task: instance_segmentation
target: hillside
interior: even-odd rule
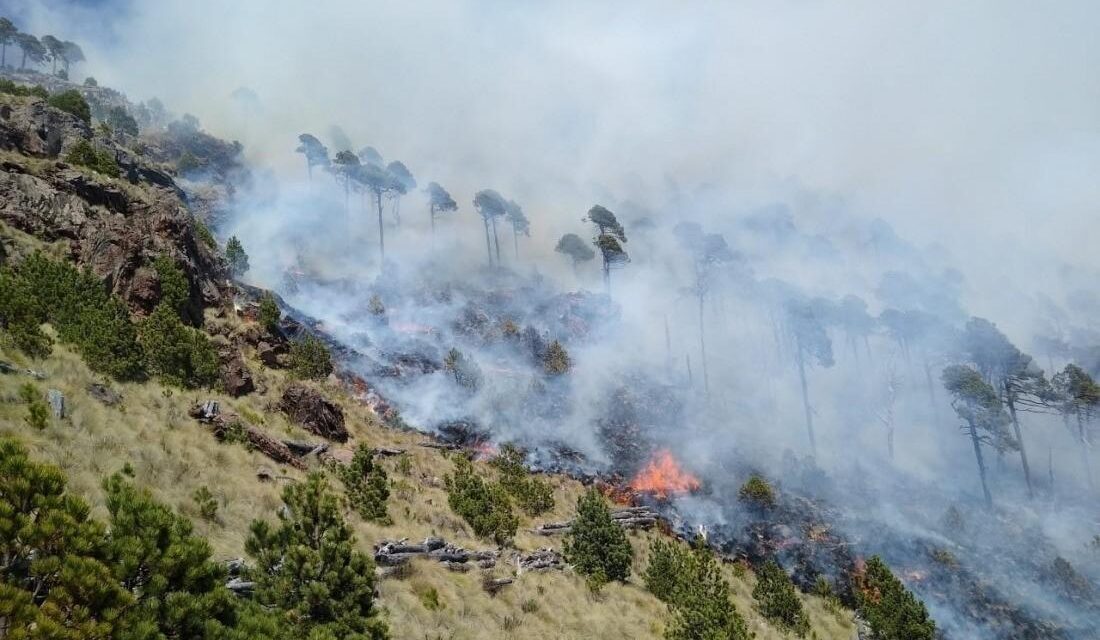
[[[218,442],[209,429],[188,415],[196,405],[211,400],[273,437],[299,441],[317,440],[274,408],[291,381],[286,371],[265,367],[248,336],[262,332],[255,321],[240,316],[233,291],[221,281],[224,268],[208,243],[200,240],[203,226],[190,215],[184,195],[161,166],[123,148],[111,137],[97,137],[75,116],[53,108],[37,97],[0,96],[4,153],[0,183],[0,238],[5,264],[17,266],[38,252],[91,268],[138,318],[151,314],[166,286],[148,261],[166,255],[181,267],[188,283],[182,316],[222,339],[223,361],[240,361],[256,391],[237,398],[212,389],[183,390],[153,380],[121,381],[93,372],[48,324],[41,330],[56,343],[46,358],[27,357],[5,333],[0,345],[0,360],[9,365],[0,379],[0,433],[25,444],[34,460],[57,465],[65,474],[71,491],[90,502],[93,519],[108,519],[102,480],[125,467],[140,487],[193,522],[197,534],[209,541],[216,561],[244,557],[249,524],[256,519],[274,519],[284,485],[303,481],[307,469],[323,471],[350,459],[356,445],[406,452],[382,461],[390,477],[389,524],[370,523],[345,510],[363,552],[385,539],[440,537],[467,549],[496,549],[449,509],[443,478],[461,452],[425,447],[426,435],[385,426],[373,410],[348,395],[336,376],[312,385],[343,408],[350,439],[329,449],[323,463],[314,455],[304,467],[280,465],[245,445]],[[665,535],[655,530],[630,533],[635,556],[633,577],[593,593],[582,578],[569,570],[517,571],[516,558],[548,546],[561,549],[561,539],[530,532],[540,522],[569,520],[584,486],[565,475],[547,475],[556,508],[535,518],[522,517],[518,532],[490,571],[455,572],[421,559],[380,582],[380,602],[394,638],[589,638],[660,638],[668,620],[667,606],[647,592],[641,580],[649,543]],[[786,637],[753,610],[753,573],[740,565],[725,565],[723,573],[732,586],[732,601],[758,639]],[[817,638],[850,638],[855,632],[850,612],[829,607],[817,596],[801,595]],[[20,391],[28,384],[44,398],[47,389],[64,395],[64,417],[51,417],[43,430],[32,428],[24,419],[28,407]],[[83,138],[112,151],[120,177],[67,165],[63,159]],[[204,518],[193,495],[201,488],[209,489],[217,503],[216,518]],[[492,596],[481,585],[490,578],[512,578],[516,581]],[[30,132],[37,129],[60,133],[45,147]],[[489,478],[495,473],[483,459],[474,463]],[[105,404],[103,394],[119,396],[117,403]]]

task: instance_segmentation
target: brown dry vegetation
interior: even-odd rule
[[[74,353],[59,344],[44,361],[29,361],[0,338],[0,359],[44,372],[49,378],[35,383],[40,389],[57,388],[67,397],[69,415],[38,432],[24,423],[26,406],[19,401],[18,388],[30,379],[23,375],[0,375],[0,435],[12,435],[26,443],[35,458],[59,465],[67,473],[72,490],[90,500],[96,517],[105,518],[100,480],[129,462],[139,484],[149,487],[158,498],[191,517],[198,532],[210,539],[216,558],[241,557],[249,522],[256,517],[274,519],[282,484],[301,478],[302,472],[280,466],[241,445],[218,443],[204,427],[186,415],[190,405],[211,398],[274,434],[315,441],[270,408],[288,382],[284,373],[265,369],[255,360],[248,361],[261,392],[236,400],[217,393],[173,391],[156,383],[108,384],[124,396],[120,406],[106,407],[87,394],[87,385],[99,380]],[[598,596],[588,592],[583,579],[569,572],[525,573],[493,598],[480,588],[483,572],[453,573],[432,562],[415,562],[404,577],[384,579],[380,589],[394,638],[422,639],[571,638],[660,638],[668,614],[665,606],[645,590],[640,577],[653,533],[630,534],[636,552],[635,575],[625,584],[608,584]],[[405,449],[411,460],[409,474],[400,473],[396,457],[383,460],[393,486],[388,508],[394,524],[386,526],[364,522],[349,510],[347,515],[365,552],[380,538],[440,536],[469,548],[485,549],[492,544],[475,538],[466,524],[449,510],[442,479],[452,466],[443,452],[418,446],[425,436],[384,428],[367,408],[356,403],[332,383],[324,383],[324,392],[343,404],[353,447],[358,443]],[[734,566],[726,567],[736,605],[759,639],[784,638],[784,634],[768,626],[752,609],[753,574],[735,575]],[[850,639],[853,629],[850,612],[830,613],[819,598],[804,596],[817,639]],[[570,478],[551,476],[557,507],[537,521],[569,519],[583,486]],[[538,536],[529,531],[535,522],[522,516],[514,547],[524,552],[547,546],[560,547],[561,539]],[[219,500],[218,517],[213,523],[200,519],[191,494],[205,484]],[[504,550],[493,576],[514,576],[514,550]],[[273,469],[281,478],[267,484],[256,480],[255,470],[260,466]],[[484,474],[494,473],[487,464],[476,463]]]

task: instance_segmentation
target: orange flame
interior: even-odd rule
[[[630,487],[637,491],[651,494],[660,499],[666,499],[673,495],[683,494],[695,491],[700,488],[700,483],[697,478],[683,470],[679,464],[668,450],[660,450],[654,456],[630,483]]]

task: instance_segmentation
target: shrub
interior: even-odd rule
[[[464,457],[458,457],[455,462],[455,470],[445,478],[449,505],[454,512],[465,520],[479,537],[490,538],[500,545],[507,543],[515,534],[518,527],[518,519],[513,513],[507,492],[498,484],[488,483],[474,472],[472,463]]]
[[[260,299],[258,314],[258,319],[261,325],[269,332],[275,333],[278,327],[281,313],[273,295],[268,291]]]
[[[333,370],[330,353],[325,343],[315,336],[307,336],[293,342],[290,347],[289,362],[291,373],[299,378],[308,379],[321,379],[329,375]]]
[[[555,504],[552,487],[544,480],[529,473],[524,465],[524,453],[511,444],[505,444],[491,463],[500,473],[500,483],[527,515],[536,516],[553,509]]]
[[[207,486],[203,485],[194,491],[192,498],[195,503],[201,517],[208,521],[215,521],[217,516],[218,504],[216,498]]]
[[[204,221],[198,218],[192,218],[194,225],[194,232],[202,244],[211,249],[216,249],[218,243],[210,229]]]
[[[204,166],[201,160],[188,151],[185,151],[177,161],[176,167],[178,172],[182,175],[201,169]]]
[[[49,410],[39,390],[32,383],[26,383],[20,387],[19,392],[21,400],[28,405],[28,412],[25,418],[26,423],[32,428],[38,430],[44,430],[48,425]]]
[[[39,85],[32,86],[20,85],[8,79],[0,79],[0,93],[24,97],[29,96],[33,96],[44,99],[49,99],[49,92],[43,87]]]
[[[154,260],[153,266],[158,276],[160,295],[158,303],[166,305],[181,315],[185,312],[190,296],[190,284],[185,274],[176,264],[172,258],[162,255]]]
[[[255,560],[255,569],[250,576],[256,581],[256,599],[259,604],[284,610],[286,624],[297,626],[295,638],[356,638],[362,640],[383,640],[387,635],[386,624],[379,619],[375,605],[376,580],[373,562],[369,556],[356,550],[357,542],[350,527],[341,515],[339,503],[321,474],[313,473],[303,482],[284,487],[283,498],[286,508],[279,511],[277,528],[262,520],[253,521],[245,549]]]
[[[50,322],[57,331],[62,342],[74,345],[91,369],[125,380],[139,378],[143,370],[142,353],[137,341],[137,334],[125,304],[115,296],[108,294],[102,282],[89,271],[82,271],[69,264],[52,260],[37,252],[26,259],[16,271],[0,272],[0,307],[0,319],[17,336],[17,343],[48,351],[48,342],[38,329],[38,324]],[[19,339],[20,331],[25,337]]]
[[[137,136],[139,132],[138,122],[130,115],[124,107],[120,106],[114,106],[108,112],[105,121],[113,130],[123,132],[132,136]]]
[[[878,555],[867,560],[865,571],[856,585],[856,600],[860,611],[870,626],[875,638],[879,640],[932,640],[936,635],[934,622],[930,619],[923,603],[910,593],[894,575]]]
[[[375,294],[371,296],[368,302],[368,312],[375,316],[384,316],[386,312],[385,306],[379,295]]]
[[[475,393],[482,383],[482,372],[476,363],[456,348],[451,348],[444,360],[444,369],[452,374],[457,384],[465,390]]]
[[[78,117],[87,124],[91,124],[91,111],[89,106],[78,90],[71,89],[66,91],[53,95],[48,98],[48,104],[53,107],[69,113]]]
[[[546,373],[550,375],[561,375],[568,372],[572,365],[570,357],[564,347],[555,339],[549,346],[543,356],[542,361],[543,368]]]
[[[597,489],[590,489],[578,499],[576,516],[564,543],[564,554],[567,561],[582,575],[606,581],[623,581],[629,576],[633,557],[633,550],[622,529],[612,521],[608,505]]]
[[[413,589],[424,608],[430,611],[444,610],[445,606],[440,600],[438,591],[435,587],[419,583],[414,585]]]
[[[108,176],[117,178],[120,174],[120,170],[114,158],[106,151],[99,150],[86,140],[80,140],[73,146],[65,156],[65,160],[72,164],[83,166]]]
[[[148,371],[170,385],[187,388],[210,387],[218,380],[219,368],[216,351],[207,336],[200,331],[184,325],[176,311],[166,304],[161,302],[148,318],[143,321],[140,328],[140,341],[145,354]]]
[[[787,573],[774,560],[768,559],[757,574],[758,581],[752,594],[757,603],[757,608],[763,617],[782,628],[803,637],[809,632],[809,622],[803,606]]]
[[[775,494],[773,488],[764,478],[757,474],[753,474],[741,487],[738,494],[740,500],[760,507],[767,508],[774,506],[775,502]]]
[[[98,83],[96,79],[92,76],[88,76],[84,81],[84,86],[91,87],[98,87]]]
[[[231,236],[227,242],[225,252],[226,257],[230,273],[234,277],[239,277],[249,270],[249,260],[242,244],[236,236]]]
[[[657,597],[668,604],[672,613],[672,620],[666,630],[665,637],[670,640],[704,640],[715,639],[746,640],[752,637],[743,619],[732,602],[729,585],[722,575],[719,564],[712,551],[702,543],[691,549],[672,541],[656,540],[651,546],[649,563],[645,573],[645,586]]]
[[[361,443],[357,448],[350,464],[340,469],[340,473],[350,505],[356,510],[363,519],[386,523],[390,522],[386,505],[389,495],[389,481],[384,469],[373,460],[373,451],[367,446]]]

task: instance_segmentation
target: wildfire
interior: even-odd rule
[[[490,442],[486,441],[477,444],[474,448],[474,455],[475,459],[481,461],[490,460],[499,454],[499,450],[495,445]]]
[[[667,499],[671,496],[683,494],[698,490],[700,486],[699,480],[691,474],[684,471],[669,451],[661,449],[632,480],[629,487],[637,491],[651,494],[660,499]]]

